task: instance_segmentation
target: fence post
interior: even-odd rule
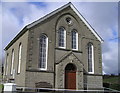
[[[7,92],[15,92],[16,90],[16,84],[14,83],[5,83],[4,86],[4,93]]]

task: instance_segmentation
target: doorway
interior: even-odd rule
[[[68,64],[65,68],[65,89],[76,89],[76,66],[75,65],[70,63],[71,64]]]

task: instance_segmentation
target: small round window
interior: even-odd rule
[[[72,21],[70,17],[67,17],[66,20],[67,23],[70,24],[72,23]]]

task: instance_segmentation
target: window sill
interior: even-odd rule
[[[94,74],[94,72],[88,72],[88,74]]]
[[[71,49],[74,51],[78,51],[78,49]]]
[[[55,73],[53,71],[47,70],[42,70],[39,68],[37,69],[28,69],[25,71],[34,72],[42,72],[51,73]]]
[[[95,76],[102,76],[102,74],[94,74],[96,73],[92,74],[88,73],[84,73],[84,75],[88,75]]]
[[[82,51],[70,49],[65,49],[61,48],[57,47],[59,48],[56,47],[55,49],[59,50],[70,51],[81,53],[84,53]]]
[[[65,47],[59,47],[57,48],[66,49],[66,47]]]

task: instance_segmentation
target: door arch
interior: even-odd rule
[[[76,66],[74,64],[70,63],[71,64],[67,64],[67,66],[65,68],[65,89],[76,89]]]

